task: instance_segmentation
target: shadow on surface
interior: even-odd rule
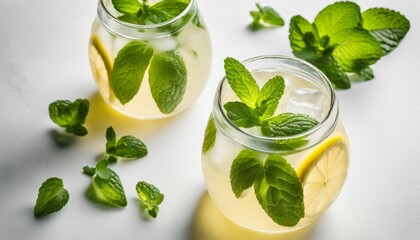
[[[184,111],[179,114],[174,115],[164,119],[148,120],[141,120],[126,116],[110,107],[101,97],[97,91],[95,94],[90,97],[90,108],[89,113],[87,117],[85,125],[89,132],[89,134],[96,134],[105,135],[105,131],[109,126],[113,126],[116,131],[121,132],[129,132],[135,134],[136,132],[141,133],[142,137],[152,136],[157,133],[169,126],[171,122],[175,121]]]
[[[191,228],[190,240],[309,240],[314,229],[317,224],[312,224],[305,228],[290,232],[278,234],[279,233],[274,234],[254,231],[249,229],[247,229],[233,223],[223,216],[214,204],[207,192],[205,192],[201,198],[196,210]]]

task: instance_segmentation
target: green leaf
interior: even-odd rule
[[[115,9],[120,12],[123,13],[137,13],[137,12],[142,6],[138,0],[112,0],[112,3]]]
[[[145,25],[144,19],[138,17],[136,13],[126,13],[126,14],[119,16],[118,17],[119,20],[129,23],[141,25]]]
[[[360,7],[356,3],[350,2],[337,2],[328,6],[319,12],[316,17],[314,23],[318,29],[318,33],[320,37],[325,36],[331,36],[337,32],[349,28],[353,28],[361,25],[362,22],[361,19]]]
[[[119,176],[113,171],[109,168],[110,176],[107,178],[103,178],[97,174],[93,178],[93,186],[100,198],[104,200],[108,203],[114,206],[119,207],[125,207],[127,204],[125,193],[121,182]]]
[[[212,114],[209,118],[205,132],[202,148],[202,153],[205,153],[212,149],[215,143],[216,139],[216,128],[215,121],[213,116]]]
[[[282,76],[278,75],[269,80],[262,88],[257,99],[257,107],[261,107],[264,106],[264,110],[262,114],[261,115],[261,119],[264,120],[272,116],[275,112],[277,108],[279,101],[282,96],[284,92],[285,84],[284,78]]]
[[[284,226],[295,226],[304,215],[303,191],[302,186],[294,170],[286,160],[280,156],[270,155],[264,163],[264,174],[260,174],[254,184],[255,193],[258,201],[264,210],[271,219],[278,224]]]
[[[254,115],[253,113],[253,109],[248,106],[244,103],[240,102],[236,101],[238,102],[229,102],[225,104],[223,104],[227,114],[226,114],[230,121],[234,123],[237,127],[241,127],[248,128],[260,125],[260,121],[259,117]]]
[[[53,177],[46,180],[39,189],[38,195],[34,209],[34,213],[35,217],[41,217],[60,210],[62,208],[66,205],[69,199],[69,195],[68,191],[64,188],[62,179],[57,178]]]
[[[304,39],[304,34],[313,31],[313,28],[311,23],[300,15],[295,15],[297,16],[292,17],[290,22],[289,35],[289,39],[291,43],[291,46],[293,50],[298,50],[298,51],[303,49],[306,47],[306,43]]]
[[[165,0],[158,2],[152,6],[151,7],[152,10],[157,10],[166,13],[172,17],[170,18],[173,18],[179,15],[187,8],[188,4],[188,2],[184,2],[175,0]]]
[[[111,85],[114,92],[116,96],[122,104],[125,104],[131,100],[137,93],[139,89],[146,70],[148,66],[154,52],[153,48],[144,42],[138,41],[132,41],[126,45],[119,51],[115,60],[112,72],[112,78]]]
[[[316,126],[320,122],[306,114],[294,113],[283,113],[267,120],[262,123],[261,131],[264,136],[273,137],[280,137],[291,136],[306,132]]]
[[[136,159],[136,158],[140,158],[145,157],[148,153],[147,148],[144,143],[140,140],[132,136],[128,135],[124,136],[119,139],[115,146],[115,150],[113,154],[120,157]]]
[[[161,11],[157,9],[150,8],[143,16],[140,21],[145,25],[152,24],[156,24],[165,22],[175,17],[165,12]]]
[[[278,151],[292,151],[300,148],[308,144],[309,141],[305,139],[305,136],[297,138],[284,140],[277,140],[273,146],[271,146],[272,149]]]
[[[82,126],[85,122],[85,120],[89,110],[89,101],[86,99],[78,99],[73,102],[66,100],[58,100],[54,102],[49,105],[49,115],[52,121],[59,126],[64,128],[69,133],[79,136],[86,136],[87,132],[86,128]]]
[[[111,176],[111,170],[108,168],[109,162],[108,160],[100,160],[96,166],[95,172],[97,175],[99,177],[105,180],[109,179]]]
[[[87,175],[92,177],[94,176],[96,172],[96,168],[87,166],[84,166],[83,169],[83,173]]]
[[[187,70],[184,62],[181,56],[175,51],[169,51],[153,55],[151,62],[149,72],[149,82],[152,95],[158,107],[162,113],[168,114],[174,111],[183,98],[187,83]]]
[[[410,28],[410,22],[406,17],[399,13],[395,11],[389,9],[383,8],[372,8],[362,13],[363,24],[363,28],[369,30],[370,32],[381,45],[383,51],[383,55],[387,54],[397,47],[400,42],[406,35]]]
[[[337,45],[334,50],[332,54],[339,64],[342,70],[346,72],[352,72],[359,71],[365,68],[374,63],[380,59],[382,55],[382,50],[380,45],[376,39],[366,30],[361,28],[350,28],[339,31],[330,38],[332,44]]]
[[[244,191],[251,187],[254,183],[258,176],[262,174],[264,169],[262,161],[258,159],[260,153],[247,149],[240,152],[233,162],[230,171],[230,180],[232,189],[236,197],[239,198]]]
[[[316,60],[310,62],[320,69],[327,77],[335,88],[346,89],[350,89],[351,85],[348,75],[343,71],[339,64],[332,55],[328,54],[327,54],[322,57]]]
[[[271,7],[267,6],[263,7],[257,3],[256,5],[258,9],[258,11],[251,11],[250,14],[252,16],[253,20],[251,27],[252,30],[258,30],[262,28],[275,27],[284,26],[284,21],[280,15],[279,16],[278,12]]]
[[[316,37],[313,31],[314,30],[313,25],[304,18],[299,15],[292,17],[290,23],[289,34],[289,38],[292,50],[294,55],[298,57],[306,60],[317,59],[318,57],[318,49],[315,47],[316,43]]]
[[[251,108],[255,108],[256,101],[258,97],[259,93],[259,87],[257,83],[249,71],[245,67],[245,66],[235,59],[229,57],[224,60],[224,66],[226,78],[232,89],[242,102]]]
[[[372,69],[369,67],[367,67],[355,73],[361,78],[366,81],[369,80],[373,79],[374,78],[374,74]]]
[[[117,137],[115,132],[111,125],[110,127],[107,128],[106,133],[106,141],[107,139],[106,146],[106,152],[109,153],[113,153],[115,152],[114,148],[116,144],[117,140]]]
[[[137,193],[140,200],[146,211],[151,217],[156,218],[159,211],[159,207],[158,206],[163,202],[164,198],[164,194],[162,194],[158,188],[151,184],[144,181],[141,181],[137,183],[136,188]]]
[[[107,140],[106,145],[106,153],[110,155],[110,162],[116,162],[116,157],[120,157],[133,159],[145,157],[148,153],[147,147],[142,141],[135,137],[130,135],[122,136],[117,142],[117,137],[115,132],[112,127],[107,128],[106,136]]]

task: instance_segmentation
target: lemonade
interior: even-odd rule
[[[157,4],[161,3],[159,9],[163,9],[159,14],[165,13],[168,3],[173,2],[180,4],[185,4],[185,9],[172,19],[162,22],[157,21],[153,22],[147,21],[139,23],[132,23],[139,20],[126,20],[127,16],[132,16],[132,13],[124,13],[125,9],[120,9],[123,13],[117,11],[110,0],[100,0],[98,7],[98,16],[93,24],[91,38],[89,44],[89,55],[92,71],[99,91],[104,100],[117,110],[127,115],[141,119],[150,119],[163,118],[174,114],[184,109],[193,103],[203,90],[208,79],[211,63],[211,49],[208,31],[198,11],[195,0],[187,1],[181,0],[139,1],[138,12],[145,11],[139,6],[147,4],[147,9],[152,9]],[[158,16],[153,12],[148,15],[151,20]],[[135,48],[137,42],[139,48]]]
[[[227,218],[233,222],[244,227],[265,232],[279,232],[292,231],[304,227],[313,222],[325,211],[338,195],[346,178],[348,166],[348,141],[342,124],[338,117],[338,104],[331,86],[323,74],[308,64],[296,59],[277,56],[268,56],[251,59],[244,63],[261,90],[268,80],[278,75],[283,76],[285,85],[283,94],[274,112],[273,116],[286,112],[306,114],[319,121],[316,126],[300,134],[280,137],[268,137],[263,134],[260,126],[246,127],[238,127],[231,120],[237,120],[239,113],[235,115],[229,114],[225,107],[227,102],[238,102],[240,99],[225,79],[221,83],[215,98],[215,103],[211,118],[207,127],[202,156],[202,166],[209,193],[214,203]],[[271,159],[284,158],[295,172],[291,176],[297,178],[301,185],[303,194],[304,213],[299,221],[290,225],[286,224],[279,224],[283,217],[271,213],[278,197],[288,200],[287,195],[295,192],[277,192],[269,187],[267,192],[261,186],[270,181],[280,181],[272,185],[281,188],[282,181],[290,176],[276,176],[281,168],[266,167],[263,180],[250,177],[258,172],[258,161],[267,162]],[[238,185],[233,183],[242,178],[239,186],[244,192],[234,192]],[[240,166],[235,162],[239,159],[247,159],[245,165]]]

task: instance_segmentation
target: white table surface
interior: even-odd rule
[[[155,239],[160,240],[283,239],[275,236],[260,235],[234,226],[221,217],[208,198],[201,169],[200,153],[204,130],[217,84],[223,75],[223,59],[229,55],[241,60],[257,55],[270,54],[292,55],[288,40],[288,24],[291,17],[299,14],[312,21],[318,11],[333,1],[298,0],[292,1],[260,0],[260,4],[274,6],[286,20],[286,27],[252,33],[245,27],[252,20],[248,13],[253,8],[255,1],[245,0],[199,0],[199,6],[211,34],[214,55],[211,76],[206,89],[193,106],[175,117],[163,121],[143,122],[118,115],[103,103],[96,90],[88,62],[87,47],[92,22],[96,15],[97,0],[12,0],[0,0],[0,240],[41,239]],[[374,65],[375,79],[367,82],[355,83],[350,90],[337,92],[341,114],[351,142],[351,166],[348,178],[341,195],[321,219],[315,229],[299,239],[328,240],[419,239],[420,233],[420,79],[419,75],[420,45],[420,2],[415,0],[400,1],[390,0],[358,1],[363,11],[371,7],[387,7],[402,12],[411,22],[411,30],[397,49]],[[88,201],[85,194],[91,180],[80,172],[84,165],[94,165],[97,155],[104,151],[106,128],[112,125],[119,136],[130,134],[141,138],[149,147],[149,155],[142,160],[125,162],[115,165],[114,169],[120,176],[127,194],[128,206],[123,209],[109,209]],[[56,127],[48,117],[48,105],[56,99],[88,98],[91,102],[91,110],[87,119],[88,135],[66,149],[55,146],[49,133]],[[40,184],[51,176],[61,177],[70,193],[70,200],[62,210],[41,219],[33,218],[33,209]],[[157,185],[165,195],[158,218],[148,222],[142,218],[134,186],[141,179]]]

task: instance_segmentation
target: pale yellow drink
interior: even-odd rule
[[[304,89],[314,90],[318,94],[322,94],[322,98],[317,98],[317,104],[322,110],[322,114],[318,116],[322,126],[318,129],[308,134],[308,145],[292,150],[269,149],[270,142],[275,140],[262,136],[259,127],[235,129],[223,116],[226,111],[219,109],[224,103],[239,100],[235,93],[230,89],[227,83],[221,85],[220,90],[216,96],[213,114],[215,120],[216,134],[214,145],[208,151],[203,151],[202,160],[202,167],[207,185],[207,189],[212,199],[223,215],[233,222],[244,227],[264,232],[278,232],[293,231],[306,226],[316,220],[319,216],[335,199],[344,183],[348,167],[348,141],[342,123],[338,119],[338,111],[335,97],[331,95],[330,89],[322,83],[317,82],[315,78],[300,70],[296,71],[295,67],[299,67],[299,62],[285,58],[276,63],[276,57],[269,57],[269,62],[264,58],[251,61],[250,69],[260,88],[271,78],[277,75],[283,76],[285,80],[285,89],[284,94],[280,101],[275,115],[292,108],[287,106],[293,91]],[[304,194],[305,215],[295,227],[283,227],[273,221],[262,208],[256,197],[253,187],[249,188],[238,199],[233,192],[230,179],[231,164],[243,149],[252,149],[260,153],[260,159],[265,159],[268,154],[281,154],[295,170],[302,183]],[[318,170],[326,172],[325,176],[319,174]],[[284,67],[283,64],[290,64],[294,67],[288,66]],[[262,62],[255,65],[255,61]]]
[[[91,39],[89,43],[89,55],[92,71],[99,91],[104,100],[108,103],[115,109],[127,115],[141,119],[154,119],[163,118],[178,113],[192,104],[202,92],[206,85],[210,71],[211,63],[211,47],[209,35],[203,20],[199,14],[197,8],[195,1],[191,1],[190,5],[179,19],[166,23],[155,25],[134,26],[128,27],[119,20],[114,18],[118,15],[111,5],[111,1],[107,0],[101,0],[98,8],[98,12],[102,12],[94,22],[92,29]],[[134,41],[140,41],[145,42],[153,48],[155,54],[171,51],[176,51],[181,57],[185,65],[187,76],[186,87],[182,99],[173,111],[169,113],[162,113],[158,107],[155,100],[152,95],[149,83],[149,66],[146,70],[139,89],[137,93],[129,102],[122,104],[116,97],[110,83],[115,58],[123,47]],[[150,4],[159,1],[149,1]],[[169,94],[167,98],[172,98]]]

